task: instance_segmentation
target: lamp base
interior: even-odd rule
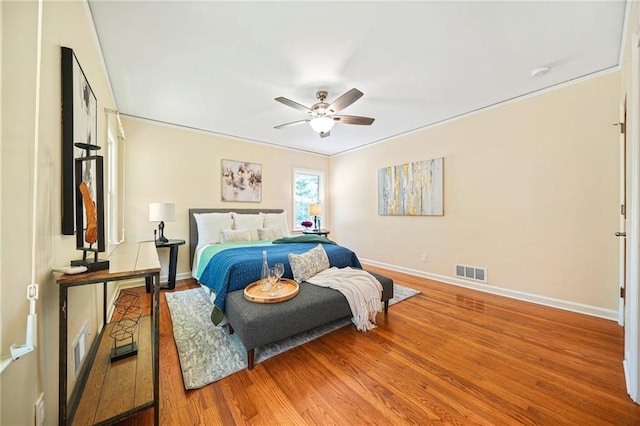
[[[157,242],[163,243],[167,243],[169,241],[164,235],[164,228],[165,226],[163,221],[161,221],[158,226],[159,228],[159,236],[157,240]]]

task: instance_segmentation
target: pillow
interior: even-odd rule
[[[277,227],[281,228],[282,235],[280,236],[286,237],[290,236],[289,225],[287,221],[286,211],[281,212],[283,213],[259,213],[264,219],[264,228],[273,228]]]
[[[280,227],[277,227],[273,228],[259,228],[258,231],[259,239],[262,240],[274,240],[278,239],[282,237],[282,231]]]
[[[196,221],[198,233],[198,249],[205,245],[220,243],[221,234],[221,230],[230,230],[232,227],[232,217],[230,212],[228,213],[194,213],[194,217]]]
[[[221,243],[232,242],[236,242],[251,241],[251,232],[247,229],[242,229],[238,230],[221,230]]]
[[[264,228],[263,223],[264,221],[262,216],[258,214],[240,214],[233,212],[233,229],[237,230],[244,229],[250,231],[252,241],[259,241],[258,228]]]
[[[320,272],[330,267],[328,257],[321,243],[316,246],[316,247],[302,254],[298,254],[290,253],[288,256],[293,275],[295,281],[299,283],[308,279]]]

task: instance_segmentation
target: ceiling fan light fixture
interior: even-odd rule
[[[330,104],[324,101],[327,97],[327,91],[317,91],[316,96],[319,101],[310,107],[305,106],[289,99],[282,97],[273,98],[274,100],[294,109],[302,111],[307,114],[307,118],[273,127],[279,129],[308,122],[314,131],[324,138],[330,136],[330,131],[337,121],[344,124],[365,125],[370,125],[374,122],[374,118],[348,115],[333,115],[348,107],[361,97],[364,94],[356,88],[352,88],[340,96]]]
[[[320,133],[325,133],[331,130],[335,123],[335,121],[331,118],[326,116],[317,117],[312,119],[309,123],[315,132]]]

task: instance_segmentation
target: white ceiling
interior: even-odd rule
[[[479,2],[354,2],[320,1],[256,2],[124,1],[88,0],[119,111],[129,115],[327,155],[339,153],[391,137],[520,96],[618,66],[626,5],[625,1]],[[329,103],[354,86],[365,95],[341,113],[374,117],[373,126],[336,124],[329,137],[321,139],[307,124],[276,130],[273,126],[305,118],[305,113],[273,101],[280,95],[307,106],[316,102],[315,92],[327,89]],[[552,71],[543,77],[531,78],[531,70],[548,65]]]

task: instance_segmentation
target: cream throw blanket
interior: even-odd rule
[[[353,316],[352,321],[360,332],[370,330],[376,327],[376,313],[382,310],[382,286],[378,280],[367,272],[359,269],[354,269],[349,267],[341,268],[332,267],[323,271],[308,279],[306,281],[315,285],[331,288],[341,292],[348,301]]]

